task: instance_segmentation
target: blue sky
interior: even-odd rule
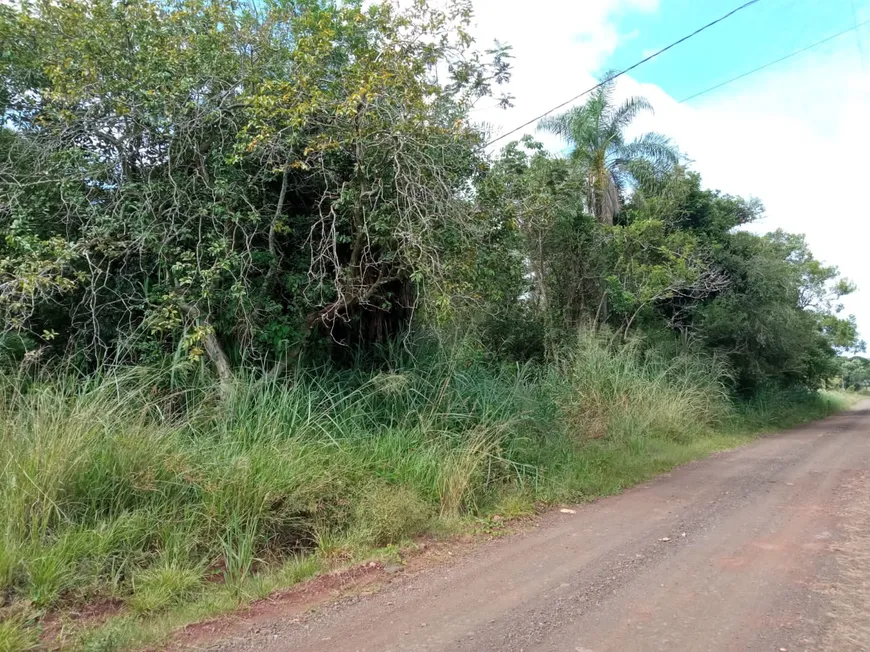
[[[762,232],[778,228],[805,234],[818,258],[836,265],[862,289],[845,301],[846,313],[856,314],[863,338],[870,341],[870,205],[862,193],[870,178],[870,24],[819,47],[684,104],[679,100],[848,28],[870,18],[870,0],[763,0],[619,79],[618,95],[643,95],[652,102],[656,113],[638,122],[637,131],[658,131],[671,137],[702,175],[705,185],[738,195],[759,197],[767,208],[766,218],[752,228]],[[475,116],[499,135],[592,86],[603,69],[623,68],[733,9],[742,0],[537,0],[533,3],[509,3],[504,0],[473,0],[478,19],[478,39],[484,44],[496,38],[513,46],[516,59],[510,91],[516,96],[514,108],[504,111],[482,106]],[[535,132],[533,126],[526,129],[555,151],[562,145]]]
[[[638,69],[631,75],[640,82],[656,84],[678,100],[848,28],[855,24],[851,0],[762,0]],[[649,50],[676,40],[700,26],[725,14],[739,4],[740,0],[662,0],[655,11],[626,10],[618,12],[614,22],[623,37],[618,47],[607,59],[606,65],[616,68],[624,68],[647,55]],[[853,31],[819,48],[818,53],[857,49],[857,36]],[[870,18],[870,1],[853,0],[860,21]],[[861,33],[870,51],[870,24]]]

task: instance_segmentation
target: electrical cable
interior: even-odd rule
[[[870,20],[855,24],[851,27],[804,47],[789,54],[732,78],[690,96],[679,101],[678,103],[684,103],[703,95],[723,87],[735,81],[739,80],[803,53],[855,30],[865,25],[870,24]]]
[[[643,59],[605,79],[594,86],[550,109],[544,113],[493,139],[486,143],[483,147],[487,147],[517,132],[586,95],[596,90],[602,86],[620,77],[708,29],[727,19],[740,11],[760,2],[762,0],[749,0],[724,15],[697,29],[691,33],[657,51]]]

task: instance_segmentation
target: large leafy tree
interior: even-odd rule
[[[0,308],[4,322],[0,342],[91,363],[106,359],[141,362],[170,355],[209,359],[228,388],[237,364],[282,366],[309,342],[365,345],[407,331],[415,309],[439,319],[463,312],[461,322],[490,323],[493,347],[519,357],[554,354],[587,323],[625,333],[676,333],[728,358],[740,388],[749,391],[769,381],[814,386],[837,371],[836,352],[856,346],[855,320],[842,318],[839,297],[853,289],[831,268],[814,259],[802,238],[781,233],[762,237],[740,229],[761,214],[761,204],[701,189],[699,177],[680,168],[672,144],[654,133],[629,141],[625,130],[650,105],[640,97],[616,104],[612,81],[602,85],[586,104],[542,123],[572,145],[569,157],[552,156],[531,139],[509,146],[493,161],[485,159],[482,135],[469,121],[469,107],[509,77],[505,49],[477,52],[468,33],[470,12],[464,0],[438,4],[316,0],[271,0],[244,5],[213,0],[27,0],[21,5],[0,4]]]
[[[700,176],[678,167],[659,183],[639,187],[626,210],[625,220],[630,224],[661,223],[672,239],[689,239],[695,252],[700,252],[708,267],[706,279],[718,281],[712,291],[701,294],[680,290],[656,302],[655,311],[668,325],[729,360],[738,390],[750,393],[765,384],[816,386],[837,373],[837,352],[859,346],[854,318],[844,317],[840,298],[855,290],[852,284],[840,277],[837,268],[816,260],[803,237],[779,231],[761,236],[742,228],[763,216],[763,206],[756,200],[746,200],[701,188]]]
[[[390,3],[277,0],[247,5],[209,0],[59,0],[0,6],[3,135],[0,144],[0,221],[6,237],[0,245],[0,302],[6,329],[27,334],[46,349],[73,349],[86,360],[172,351],[209,356],[223,380],[229,380],[233,360],[276,361],[289,357],[315,331],[345,342],[384,338],[401,325],[424,296],[440,306],[451,292],[449,255],[477,233],[463,192],[478,163],[480,135],[464,118],[471,104],[509,76],[504,49],[477,53],[467,30],[471,14],[465,2],[449,3],[436,10],[419,1],[404,9]]]
[[[707,346],[726,355],[734,368],[738,388],[749,393],[768,383],[815,387],[838,372],[836,352],[858,346],[854,318],[841,318],[842,306],[838,300],[855,289],[851,284],[841,279],[835,267],[823,265],[812,256],[803,237],[779,231],[762,236],[746,232],[736,232],[722,245],[717,257],[729,279],[728,289],[699,309],[693,328]]]
[[[553,354],[577,327],[603,325],[627,335],[647,334],[658,341],[669,332],[730,362],[737,390],[751,392],[769,383],[815,387],[838,372],[836,352],[859,346],[854,319],[843,317],[840,298],[854,289],[851,284],[841,279],[836,268],[816,261],[802,237],[781,232],[761,236],[742,229],[763,214],[761,203],[702,189],[700,177],[678,166],[660,177],[640,180],[617,225],[603,224],[587,213],[581,192],[583,185],[570,160],[548,155],[540,145],[529,140],[506,147],[479,184],[478,201],[490,213],[501,215],[519,236],[512,242],[523,254],[511,258],[525,264],[526,290],[515,291],[516,303],[526,310],[510,316],[523,332],[512,335],[504,324],[497,331],[526,351],[545,350]],[[526,335],[541,332],[542,346],[533,347]],[[522,315],[531,312],[541,329],[531,329]]]
[[[647,182],[668,172],[678,162],[678,153],[667,138],[657,133],[646,133],[631,141],[626,140],[625,131],[640,113],[652,111],[652,107],[644,97],[633,97],[618,105],[614,100],[615,82],[611,79],[601,84],[585,103],[562,114],[546,118],[540,122],[539,128],[561,137],[570,147],[569,157],[585,180],[587,209],[601,222],[611,224],[621,209],[624,191],[642,182]]]
[[[552,353],[560,338],[596,310],[600,300],[608,249],[601,226],[584,209],[582,179],[573,173],[571,164],[564,159],[549,155],[541,145],[528,137],[522,142],[508,145],[478,182],[477,199],[482,212],[495,215],[517,236],[513,243],[515,253],[509,258],[521,272],[527,287],[515,283],[514,299],[527,315],[529,311],[536,315],[543,329],[546,348]]]
[[[699,234],[675,226],[668,221],[672,209],[650,210],[651,205],[658,205],[658,195],[645,199],[642,210],[632,202],[623,225],[602,224],[586,211],[583,192],[586,186],[573,160],[548,155],[542,145],[527,138],[524,142],[508,145],[493,165],[480,188],[479,199],[504,216],[522,236],[530,288],[524,299],[527,305],[533,305],[545,326],[549,349],[580,325],[606,323],[627,333],[642,320],[660,320],[662,304],[676,301],[696,302],[722,289],[727,281],[712,261],[708,248]]]

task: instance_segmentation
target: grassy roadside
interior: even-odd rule
[[[825,416],[845,406],[844,396],[831,394],[767,394],[735,407],[722,387],[722,371],[712,362],[689,357],[663,359],[630,346],[615,350],[588,338],[556,368],[492,366],[468,349],[428,355],[425,364],[396,352],[390,373],[336,372],[299,375],[291,385],[241,378],[229,402],[217,402],[214,388],[185,377],[183,367],[169,373],[135,368],[77,383],[11,381],[2,388],[0,458],[8,461],[0,471],[0,587],[5,603],[0,612],[0,651],[24,650],[41,643],[94,650],[127,649],[156,643],[180,625],[217,615],[330,568],[374,557],[395,558],[397,547],[423,533],[457,531],[494,514],[507,518],[533,513],[536,504],[571,502],[613,493],[687,461],[745,442],[756,434]],[[96,628],[84,628],[72,617],[84,605],[102,605],[110,618]]]

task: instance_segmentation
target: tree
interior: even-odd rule
[[[726,355],[735,371],[737,385],[743,392],[752,392],[766,383],[818,387],[822,381],[837,374],[838,368],[836,352],[858,345],[854,319],[843,319],[837,315],[843,310],[838,298],[854,290],[852,285],[840,279],[836,267],[822,265],[811,254],[803,237],[779,231],[762,236],[737,231],[719,249],[718,260],[730,280],[729,288],[699,309],[694,324],[699,336],[707,346]]]
[[[822,264],[812,256],[804,237],[779,231],[762,236],[740,229],[763,215],[761,203],[702,189],[700,176],[679,167],[656,184],[640,184],[626,209],[624,219],[632,230],[640,225],[660,225],[661,229],[647,230],[640,251],[657,252],[656,256],[691,253],[692,266],[667,266],[670,274],[647,275],[665,286],[671,273],[683,281],[698,280],[656,301],[646,311],[647,323],[654,325],[658,319],[731,362],[737,389],[749,393],[768,383],[814,387],[837,373],[837,353],[859,346],[854,317],[843,318],[840,297],[854,290],[852,284],[840,278],[836,268]],[[629,255],[630,268],[644,269],[650,253]],[[625,289],[633,274],[618,272],[619,288]],[[614,306],[620,306],[621,293],[614,290]]]
[[[782,233],[758,236],[739,229],[761,214],[761,204],[702,189],[699,176],[676,165],[677,154],[665,137],[651,133],[629,142],[625,130],[650,105],[640,97],[616,105],[612,80],[603,84],[586,104],[542,123],[573,146],[569,157],[552,156],[530,138],[488,159],[481,130],[470,123],[470,107],[509,78],[509,53],[503,46],[480,52],[472,44],[468,3],[269,0],[245,5],[214,0],[27,0],[21,5],[0,4],[0,229],[0,308],[3,320],[0,344],[19,357],[27,350],[93,367],[104,361],[141,364],[172,356],[209,360],[228,392],[239,365],[279,371],[307,350],[353,351],[408,333],[412,325],[486,324],[493,348],[517,358],[555,356],[584,324],[603,325],[618,333],[679,335],[729,359],[739,388],[748,392],[768,382],[814,387],[837,371],[837,353],[856,347],[855,319],[843,318],[839,297],[853,289],[834,269],[815,260],[801,237]]]
[[[40,345],[59,353],[73,348],[83,360],[134,359],[174,352],[209,357],[226,385],[237,362],[282,362],[317,332],[344,343],[378,340],[404,328],[421,299],[437,304],[449,294],[450,250],[443,237],[467,241],[477,233],[465,194],[469,179],[479,165],[481,134],[464,119],[471,105],[510,75],[505,48],[476,52],[468,32],[470,9],[460,1],[436,10],[421,2],[402,10],[391,4],[283,0],[247,5],[209,0],[47,1],[0,7],[3,136],[0,140],[0,222],[7,236],[0,246],[0,303],[7,329],[27,333]]]
[[[664,222],[653,219],[636,220],[625,226],[614,226],[614,248],[617,253],[607,282],[612,311],[623,320],[619,326],[627,335],[639,316],[646,313],[655,321],[660,321],[667,315],[665,324],[671,329],[680,330],[690,309],[729,287],[728,277],[714,262],[703,241],[692,232],[683,230],[669,231]]]
[[[844,387],[858,391],[870,388],[870,359],[864,358],[856,355],[855,357],[844,359],[842,363],[841,375]]]
[[[585,180],[586,208],[600,221],[606,224],[613,224],[614,217],[621,211],[624,190],[643,182],[647,183],[669,171],[678,162],[678,153],[667,138],[657,133],[647,133],[627,143],[624,132],[640,113],[653,110],[648,101],[641,97],[633,97],[618,106],[614,102],[615,81],[609,80],[601,84],[587,102],[560,115],[544,118],[538,128],[551,132],[566,141],[571,148],[569,157]]]
[[[610,251],[606,229],[584,210],[581,179],[573,173],[570,161],[547,154],[542,144],[526,136],[522,143],[510,143],[477,182],[477,200],[481,211],[498,216],[520,236],[514,244],[520,253],[513,257],[523,272],[528,286],[517,294],[516,301],[533,312],[542,328],[547,350],[552,354],[560,341],[582,322],[592,318],[600,306]]]

